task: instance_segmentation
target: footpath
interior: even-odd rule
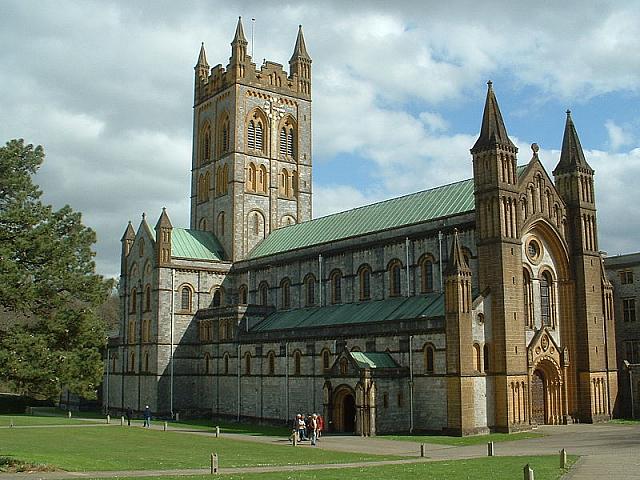
[[[495,443],[495,456],[518,456],[557,455],[562,448],[566,449],[568,454],[582,457],[562,479],[596,480],[609,479],[640,480],[640,425],[601,424],[597,425],[583,425],[543,426],[537,430],[545,435],[537,438]],[[388,440],[383,437],[363,437],[340,435],[324,435],[316,447],[312,447],[305,442],[294,448],[317,448],[334,451],[401,456],[407,459],[341,464],[326,464],[223,468],[219,469],[219,473],[226,474],[309,471],[313,470],[355,468],[483,457],[487,455],[487,444],[460,447],[426,443],[425,457],[420,457],[420,444],[406,441]],[[73,472],[58,471],[54,472],[10,473],[0,474],[0,480],[59,480],[73,478],[102,478],[199,475],[211,473],[208,469],[183,469],[179,470],[152,470]],[[286,438],[280,437],[224,433],[224,438],[252,442],[282,445],[290,443]],[[210,436],[215,435],[212,431],[167,426],[168,430],[188,432],[193,434]],[[155,424],[151,428],[162,429],[162,425]]]

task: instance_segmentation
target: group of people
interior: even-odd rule
[[[150,407],[146,404],[143,414],[144,422],[143,426],[150,429],[151,415]],[[131,424],[131,420],[133,417],[133,411],[131,407],[127,407],[125,414],[126,415],[127,425],[130,426]]]
[[[318,440],[321,435],[324,428],[324,420],[322,416],[315,413],[306,415],[297,414],[293,422],[293,430],[291,440],[292,442],[295,436],[297,441],[304,441],[309,440],[311,441],[311,445],[316,446]]]

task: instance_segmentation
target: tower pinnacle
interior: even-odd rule
[[[299,27],[296,41],[293,53],[289,63],[294,62],[296,58],[300,58],[308,60],[311,60],[306,48],[302,27],[300,24]]]
[[[516,147],[509,138],[502,117],[492,85],[492,80],[487,82],[488,87],[483,116],[479,138],[477,140],[471,151],[479,151],[500,145],[515,149]]]
[[[566,111],[567,116],[564,133],[560,159],[558,164],[552,173],[555,175],[568,172],[575,171],[581,168],[586,169],[592,174],[594,170],[590,167],[585,158],[576,129],[571,116],[571,110]]]
[[[241,16],[239,16],[235,33],[234,38],[231,45],[233,46],[235,44],[240,43],[246,45],[248,43],[244,34]]]
[[[203,67],[208,68],[209,66],[207,61],[205,49],[204,42],[202,42],[196,67]]]

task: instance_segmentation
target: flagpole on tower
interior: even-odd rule
[[[255,18],[251,18],[251,55],[252,59],[254,55],[254,34]]]

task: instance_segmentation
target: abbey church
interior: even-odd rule
[[[458,157],[471,165],[469,179],[312,220],[312,62],[300,27],[287,73],[280,64],[266,61],[258,68],[247,53],[248,43],[238,20],[228,65],[209,66],[203,44],[195,68],[190,228],[175,227],[164,209],[154,225],[144,217],[136,230],[129,222],[122,238],[120,290],[121,316],[119,334],[109,339],[103,401],[109,411],[151,408],[155,415],[191,415],[287,422],[298,413],[322,413],[330,431],[367,435],[403,431],[440,431],[457,435],[527,430],[535,425],[609,420],[618,404],[612,286],[606,278],[598,248],[594,172],[585,158],[571,114],[567,115],[560,157],[551,177],[540,162],[536,144],[521,165],[502,118],[493,87],[489,81],[478,141]]]

